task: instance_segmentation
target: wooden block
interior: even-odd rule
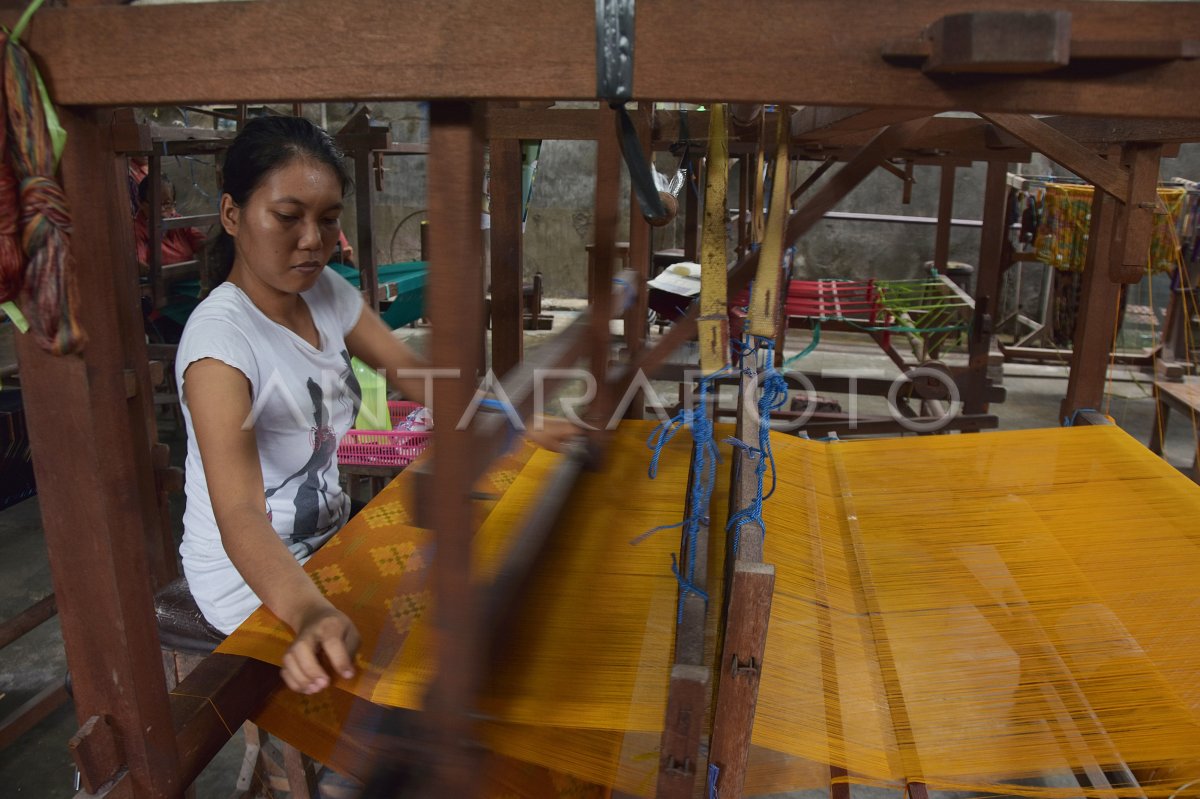
[[[739,561],[735,566],[731,582],[723,661],[720,667],[719,683],[709,761],[720,768],[717,785],[720,794],[726,796],[742,796],[752,733],[773,590],[775,571],[773,566]]]
[[[703,765],[700,761],[699,742],[705,719],[709,693],[710,669],[700,666],[677,665],[672,668],[666,723],[662,739],[657,796],[661,799],[691,799],[697,776]]]
[[[1115,282],[1129,284],[1138,283],[1147,273],[1149,254],[1153,237],[1156,211],[1158,207],[1157,186],[1162,146],[1151,144],[1130,144],[1123,147],[1122,160],[1128,165],[1129,175],[1128,199],[1119,212],[1109,267],[1109,278]]]
[[[1071,14],[1063,11],[981,11],[948,15],[935,22],[926,33],[930,43],[930,54],[922,69],[929,73],[1038,73],[1067,65],[1070,59]]]
[[[84,789],[90,793],[98,793],[104,784],[114,778],[124,762],[124,755],[114,730],[105,716],[91,716],[70,740],[68,746],[79,772]]]

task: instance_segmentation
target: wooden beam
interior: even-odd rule
[[[987,372],[995,321],[999,308],[999,297],[1003,272],[1003,257],[1008,233],[1006,228],[1007,164],[989,163],[985,179],[983,217],[978,264],[975,285],[975,310],[973,324],[968,342],[968,358],[969,378],[963,397],[963,414],[978,414],[987,411]]]
[[[490,229],[491,245],[491,368],[496,375],[505,375],[520,362],[523,351],[523,259],[521,153],[521,142],[516,138],[491,139],[489,188],[491,203]],[[489,108],[489,114],[501,110],[493,103]]]
[[[719,681],[710,750],[709,762],[719,769],[717,786],[721,796],[742,796],[763,662],[775,575],[774,566],[739,559],[734,565],[728,591],[729,601],[719,673]]]
[[[1104,386],[1115,330],[1120,287],[1110,279],[1107,266],[1112,256],[1113,233],[1116,216],[1116,202],[1103,192],[1094,192],[1087,250],[1066,395],[1061,404],[1059,422],[1070,419],[1077,410],[1102,410]]]
[[[17,338],[27,421],[58,610],[79,720],[107,714],[124,742],[125,764],[139,796],[174,796],[187,787],[177,781],[178,763],[170,716],[152,601],[152,583],[166,566],[144,403],[150,399],[148,368],[131,243],[124,235],[129,218],[125,163],[114,155],[110,135],[111,112],[79,113],[64,109],[59,115],[69,135],[61,169],[68,198],[91,198],[74,205],[72,249],[81,298],[78,313],[90,340],[80,356],[52,357],[25,335]],[[138,394],[127,397],[125,370],[135,373]]]
[[[54,594],[51,593],[19,613],[5,620],[0,626],[0,649],[6,646],[54,616],[57,612]]]
[[[563,108],[559,109],[531,109],[491,104],[489,108],[486,121],[486,129],[489,140],[507,139],[576,140],[595,140],[598,134],[596,118],[599,113],[598,109]]]
[[[256,3],[44,9],[35,18],[26,37],[57,102],[69,105],[169,105],[226,101],[459,98],[595,99],[594,8],[549,0],[450,0],[396,14],[389,0],[361,0],[352,15],[330,22],[324,0],[264,0]],[[831,5],[823,0],[765,0],[731,15],[723,4],[665,0],[638,8],[635,98],[669,98],[690,102],[766,100],[803,105],[893,106],[901,97],[905,106],[935,112],[954,109],[1087,114],[1200,118],[1190,87],[1200,84],[1200,62],[1144,63],[1118,77],[1073,65],[1045,75],[988,80],[931,79],[917,70],[895,67],[879,57],[884,41],[917,36],[926,26],[962,8],[957,0],[912,0],[900,14],[878,15],[864,1]],[[1180,31],[1200,30],[1200,10],[1187,3],[1096,3],[1066,0],[1055,7],[1071,14],[1073,39],[1138,44],[1178,40]],[[294,41],[326,41],[333,36],[342,55],[332,63],[317,48],[295,48]],[[1040,10],[1040,0],[996,0],[988,5],[993,10]],[[728,53],[728,41],[754,41],[756,47]],[[0,20],[11,26],[17,13],[9,11]],[[778,55],[767,64],[758,57],[763,51]]]
[[[1041,122],[1081,143],[1120,144],[1131,142],[1184,143],[1200,141],[1200,122],[1185,120],[1150,120],[1062,116],[1042,117]]]
[[[435,787],[428,795],[444,798],[474,796],[479,786],[478,752],[473,748],[470,715],[481,675],[480,631],[471,572],[471,544],[475,529],[470,494],[473,482],[465,479],[477,457],[471,431],[450,423],[435,427],[432,459],[433,493],[417,498],[428,510],[437,539],[437,551],[431,567],[431,586],[438,600],[434,609],[438,679],[426,700],[431,738],[437,756],[430,766]],[[482,367],[480,352],[472,343],[481,340],[483,264],[479,231],[483,169],[482,114],[469,103],[442,101],[430,105],[430,152],[428,164],[428,198],[431,233],[430,310],[435,321],[431,361],[435,367],[457,369],[458,379],[441,381],[434,405],[451,421],[462,417],[474,394],[476,376]]]
[[[982,113],[981,116],[1097,187],[1123,203],[1128,199],[1128,173],[1117,164],[1104,159],[1075,140],[1029,115],[1002,113]]]
[[[934,267],[940,272],[944,271],[948,262],[949,254],[951,223],[952,218],[955,184],[955,166],[941,166],[938,214],[938,219],[935,234]]]
[[[630,357],[636,357],[644,347],[648,328],[648,295],[645,284],[649,277],[651,257],[652,229],[642,214],[631,186],[628,204],[629,212],[629,268],[636,282],[636,298],[624,314],[624,339]],[[631,112],[643,154],[649,163],[652,157],[650,142],[652,114],[648,103],[646,108]],[[631,418],[642,418],[644,398],[640,393],[630,404],[626,414]]]
[[[1157,192],[1162,145],[1141,143],[1125,145],[1122,149],[1122,164],[1126,166],[1129,175],[1128,188],[1129,201],[1119,208],[1115,224],[1112,258],[1107,269],[1108,277],[1115,282],[1126,284],[1137,283],[1148,274],[1150,252],[1154,235],[1155,219],[1160,203]]]
[[[913,119],[929,116],[928,111],[899,108],[856,108],[807,106],[798,110],[792,117],[790,128],[792,138],[798,140],[821,139],[849,132],[874,131],[884,127]]]
[[[616,112],[605,105],[596,119],[598,143],[596,154],[595,200],[593,218],[593,250],[589,265],[593,267],[588,276],[588,295],[591,308],[591,330],[589,336],[589,371],[597,380],[597,395],[587,410],[587,421],[594,426],[602,428],[609,417],[614,399],[609,393],[607,373],[612,337],[610,332],[613,306],[613,284],[622,161],[619,144]]]

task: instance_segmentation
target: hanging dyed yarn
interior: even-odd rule
[[[11,165],[6,157],[0,157],[0,302],[15,300],[19,295],[22,283],[24,267],[24,258],[17,236],[18,231],[17,222],[19,215],[16,180]],[[0,154],[7,153],[7,125],[0,125]],[[0,105],[0,116],[7,116],[6,109]],[[3,95],[0,95],[0,103],[4,102]]]
[[[74,304],[77,292],[70,260],[69,242],[71,219],[63,189],[54,176],[56,159],[36,69],[27,51],[11,37],[4,48],[4,92],[6,105],[9,147],[5,160],[11,158],[14,177],[19,180],[21,241],[27,263],[20,293],[22,305],[34,339],[47,351],[60,355],[78,351],[87,340],[75,315]]]

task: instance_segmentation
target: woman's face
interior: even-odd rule
[[[235,260],[231,276],[243,289],[259,284],[280,293],[293,294],[312,288],[338,241],[342,207],[342,186],[335,171],[325,163],[299,156],[267,175],[242,206],[236,205],[228,194],[221,196],[221,223],[235,241]]]

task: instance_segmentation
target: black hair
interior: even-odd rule
[[[146,175],[139,183],[137,189],[138,200],[143,203],[148,203],[151,185],[150,176]],[[162,188],[170,190],[173,195],[175,188],[171,180],[164,174],[160,176]]]
[[[343,154],[326,131],[304,118],[291,116],[267,116],[250,120],[238,134],[225,154],[221,172],[222,177],[221,194],[228,194],[236,205],[243,206],[254,192],[270,174],[299,158],[307,158],[329,166],[338,177],[344,197],[351,187],[351,178],[342,161]],[[234,264],[235,251],[233,238],[221,227],[216,242],[218,264],[214,285],[226,279]]]

